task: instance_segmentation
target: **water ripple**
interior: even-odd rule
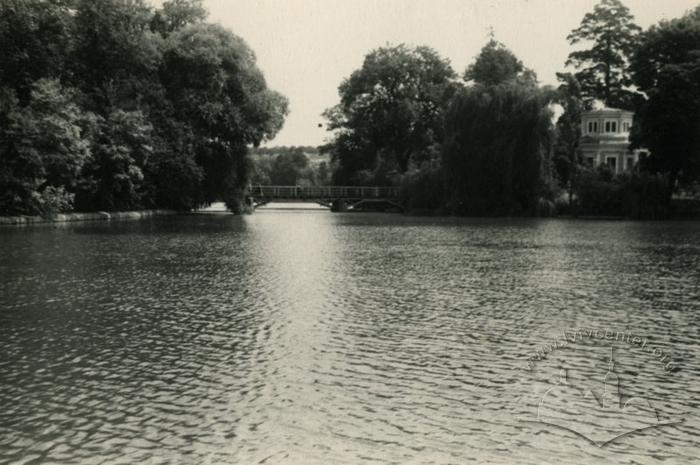
[[[698,454],[700,375],[697,360],[700,337],[700,230],[697,223],[647,223],[480,219],[468,220],[279,210],[242,217],[197,215],[118,224],[0,230],[0,405],[0,463],[186,463],[296,464],[633,463],[692,463]],[[615,371],[624,395],[648,398],[664,418],[684,418],[684,423],[629,436],[601,449],[568,432],[522,422],[536,414],[538,401],[560,379],[562,367],[580,389],[599,393],[609,362],[610,342],[588,338],[553,351],[528,371],[527,358],[574,328],[612,329],[639,335],[674,360],[678,369],[670,373],[650,354],[624,344],[615,344]],[[580,418],[579,428],[615,427],[615,417]]]

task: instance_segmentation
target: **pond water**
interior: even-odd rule
[[[591,222],[570,220],[421,218],[384,214],[333,214],[324,210],[260,210],[253,215],[197,214],[140,221],[0,228],[0,463],[355,464],[578,463],[692,463],[699,454],[700,419],[700,222]],[[542,402],[563,380],[591,404],[584,418],[567,417],[568,429],[539,422]],[[601,442],[631,429],[621,408],[633,397],[646,399],[666,425],[625,434],[601,447]],[[581,329],[577,338],[538,361],[527,363],[538,350]],[[646,341],[645,347],[607,337],[605,331],[630,333]],[[603,405],[614,380],[622,403]]]

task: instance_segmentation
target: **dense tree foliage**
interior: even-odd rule
[[[356,71],[339,86],[340,104],[325,113],[329,121],[329,129],[335,131],[335,138],[328,148],[338,165],[333,181],[340,184],[388,184],[393,176],[406,172],[411,167],[439,157],[439,149],[442,138],[443,114],[449,100],[454,93],[455,86],[452,80],[455,74],[448,62],[428,47],[411,48],[404,45],[383,47],[370,52],[365,58],[362,68]]]
[[[461,214],[492,215],[497,214],[537,214],[540,197],[547,196],[551,175],[551,112],[548,108],[550,93],[536,86],[533,73],[527,71],[509,50],[492,40],[483,48],[474,65],[470,66],[465,74],[474,84],[458,93],[451,104],[446,117],[446,140],[443,152],[443,166],[446,183],[446,194],[449,211]],[[499,71],[481,73],[478,69]]]
[[[271,147],[257,151],[251,158],[253,167],[251,181],[252,185],[325,186],[330,185],[330,172],[327,161],[323,160],[315,147],[291,147]],[[307,148],[312,149],[307,152]]]
[[[554,163],[561,186],[569,189],[570,202],[562,208],[573,213],[592,215],[622,215],[637,218],[660,218],[683,213],[679,202],[672,202],[672,194],[679,184],[687,186],[698,180],[700,174],[699,137],[700,131],[699,54],[700,36],[698,25],[698,9],[677,20],[665,21],[643,33],[633,23],[629,10],[617,1],[603,1],[584,20],[581,27],[572,32],[569,39],[574,43],[585,40],[593,42],[592,48],[571,53],[569,62],[579,65],[580,71],[574,75],[560,74],[559,102],[564,110],[557,123],[554,150]],[[605,167],[594,168],[582,165],[577,153],[580,130],[580,113],[590,107],[593,99],[601,99],[608,105],[637,110],[632,131],[632,147],[651,149],[652,157],[642,160],[635,171],[615,174]],[[584,61],[589,67],[582,69]]]
[[[166,35],[189,24],[192,24],[203,21],[207,18],[208,13],[202,4],[204,0],[171,0],[163,3],[162,8],[156,11],[151,20],[152,29],[157,32]]]
[[[0,210],[4,213],[30,213],[43,211],[42,205],[47,205],[45,196],[60,193],[62,199],[57,199],[57,205],[70,205],[82,170],[91,157],[90,140],[85,136],[94,123],[94,115],[84,113],[74,102],[74,95],[53,79],[39,79],[31,85],[28,105],[22,107],[12,89],[3,88],[0,104]]]
[[[618,0],[602,0],[593,11],[585,15],[579,27],[569,34],[568,39],[571,45],[585,44],[591,47],[571,52],[566,63],[576,69],[575,77],[580,82],[582,95],[589,105],[593,99],[601,100],[609,107],[631,109],[634,101],[633,94],[628,88],[632,84],[628,68],[629,58],[634,49],[640,29],[634,22],[628,8]]]
[[[96,136],[92,149],[92,156],[82,173],[81,188],[78,192],[78,205],[84,209],[127,210],[139,208],[142,204],[144,175],[143,170],[149,163],[149,158],[152,152],[152,127],[141,111],[115,110],[106,117],[99,119]]]
[[[239,209],[249,175],[248,148],[272,137],[281,127],[287,111],[287,100],[279,94],[269,90],[252,52],[243,40],[218,25],[208,24],[201,0],[169,0],[156,10],[143,0],[5,0],[0,3],[0,127],[0,212],[4,214],[23,213],[45,213],[50,209],[113,210],[162,206],[184,210],[219,199],[225,200],[233,210]]]
[[[573,181],[579,166],[579,150],[581,115],[583,108],[583,104],[580,85],[577,79],[571,73],[557,73],[560,84],[556,96],[556,102],[561,105],[563,111],[557,121],[555,129],[555,138],[553,150],[553,164],[559,184],[568,190],[571,196]]]
[[[641,34],[628,9],[618,0],[602,0],[567,38],[576,48],[567,61],[577,72],[559,74],[559,89],[540,88],[534,75],[511,51],[491,37],[459,81],[449,62],[429,47],[387,46],[369,52],[360,67],[339,85],[340,103],[324,112],[334,137],[325,147],[255,148],[278,133],[287,112],[287,99],[269,88],[246,41],[217,25],[208,23],[202,0],[168,0],[155,10],[146,0],[1,0],[0,13],[0,214],[49,214],[74,208],[87,211],[165,207],[185,210],[216,200],[225,200],[232,210],[240,211],[247,183],[302,185],[336,184],[399,185],[407,207],[467,214],[531,214],[553,196],[554,178],[591,213],[626,212],[645,217],[661,217],[674,188],[700,180],[700,7],[678,19],[662,22]],[[651,149],[646,172],[616,177],[607,171],[584,169],[577,160],[581,115],[597,98],[610,106],[637,110],[634,144]],[[551,103],[561,104],[563,112],[553,128]],[[331,155],[331,164],[320,160],[319,151]]]
[[[310,165],[307,157],[303,152],[297,151],[287,154],[279,154],[273,161],[270,174],[271,183],[275,185],[297,185],[304,175]]]
[[[502,44],[491,38],[487,44],[483,47],[473,64],[469,65],[464,74],[464,80],[466,81],[488,86],[493,86],[508,82],[517,81],[524,84],[534,84],[536,81],[536,77],[533,71],[526,69],[522,62],[509,50]]]
[[[641,122],[636,143],[651,149],[650,169],[668,174],[671,185],[675,187],[677,180],[684,184],[700,180],[700,6],[683,17],[669,21],[664,21],[646,31],[633,58],[632,67],[635,82],[648,98],[640,105],[639,112]]]
[[[66,51],[72,48],[72,37],[73,21],[66,2],[37,0],[3,0],[0,4],[0,64],[0,85],[15,92],[20,104],[26,105],[29,100],[32,84],[40,78],[57,78],[66,73]]]
[[[175,118],[181,121],[186,121],[197,140],[201,141],[197,155],[198,164],[203,168],[205,201],[210,202],[222,197],[233,202],[241,196],[247,177],[245,155],[248,145],[257,145],[269,135],[275,134],[281,127],[288,103],[284,97],[267,89],[263,75],[256,67],[254,54],[242,40],[219,26],[204,24],[197,24],[176,31],[167,38],[164,48],[161,78]]]
[[[341,103],[326,113],[337,136],[329,147],[337,166],[334,176],[334,183],[399,184],[404,203],[411,210],[436,210],[462,214],[534,214],[541,198],[550,194],[551,180],[551,113],[548,108],[552,92],[538,87],[535,75],[510,51],[492,38],[463,74],[467,85],[457,83],[450,66],[433,51],[424,47],[410,49],[404,46],[378,49],[368,54],[362,67],[340,86]]]

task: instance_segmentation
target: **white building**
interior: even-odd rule
[[[633,151],[629,149],[629,137],[634,115],[632,111],[610,108],[600,108],[583,113],[581,118],[582,124],[581,131],[580,150],[583,161],[593,166],[604,164],[610,167],[613,172],[617,174],[635,169],[640,158],[646,157],[647,151],[642,149]]]

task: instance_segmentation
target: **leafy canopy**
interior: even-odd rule
[[[57,78],[65,72],[65,51],[71,47],[73,38],[71,33],[72,21],[69,9],[60,2],[48,2],[41,0],[2,0],[0,6],[0,84],[14,90],[23,105],[28,102],[33,82],[42,78]]]
[[[287,99],[268,88],[250,47],[239,37],[217,25],[205,23],[207,14],[200,0],[168,0],[155,10],[147,0],[4,0],[0,2],[0,176],[0,211],[4,213],[43,213],[52,208],[90,210],[166,207],[186,210],[214,200],[225,200],[235,210],[241,205],[249,175],[248,148],[269,139],[281,128],[287,111]]]
[[[164,2],[161,9],[156,11],[151,22],[151,26],[153,30],[162,34],[167,35],[189,24],[197,23],[206,20],[208,13],[203,5],[203,0],[169,0]]]
[[[643,34],[641,42],[632,60],[632,70],[635,82],[648,98],[640,107],[638,114],[641,120],[639,135],[635,142],[650,149],[652,154],[651,165],[654,170],[669,173],[672,184],[676,179],[689,183],[700,179],[700,6],[682,17],[669,21],[664,21],[652,27]]]
[[[524,83],[536,83],[536,77],[533,71],[526,69],[522,62],[507,48],[502,44],[491,38],[487,44],[483,47],[476,59],[466,70],[464,74],[464,80],[470,82],[487,86],[492,86],[514,81],[518,81]]]
[[[392,174],[405,172],[411,164],[418,164],[436,156],[435,146],[441,142],[443,111],[455,88],[453,81],[455,74],[448,61],[439,56],[433,49],[423,46],[413,48],[403,45],[387,46],[371,51],[366,57],[361,68],[355,71],[339,86],[340,104],[323,113],[329,121],[329,128],[336,131],[336,136],[330,147],[332,154],[339,165],[335,181],[342,182],[386,184]]]
[[[580,83],[583,96],[588,103],[595,99],[601,100],[609,107],[631,108],[633,101],[633,93],[627,89],[632,84],[627,67],[629,58],[634,49],[640,29],[635,23],[629,9],[618,0],[602,0],[593,10],[585,15],[579,27],[571,32],[567,38],[571,45],[584,44],[589,47],[570,53],[565,65],[572,66],[578,71],[574,75]]]
[[[472,65],[467,68],[465,78],[475,84],[459,91],[452,100],[445,118],[445,140],[442,152],[442,166],[444,173],[446,201],[451,212],[459,214],[483,215],[516,214],[534,214],[538,207],[538,199],[546,194],[545,188],[550,176],[551,113],[549,109],[551,94],[548,90],[537,88],[535,77],[509,49],[492,39],[482,49]]]

